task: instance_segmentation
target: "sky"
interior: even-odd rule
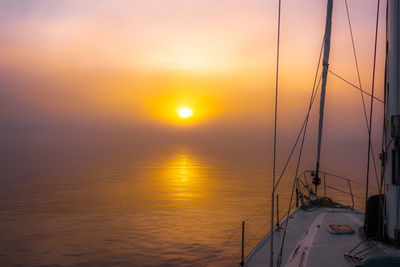
[[[168,0],[125,1],[121,0],[58,0],[0,0],[0,119],[3,141],[24,142],[28,140],[48,142],[71,138],[111,138],[135,142],[194,143],[254,143],[271,147],[275,82],[278,1],[264,0],[237,1],[233,0]],[[325,25],[326,1],[316,0],[282,0],[282,8],[278,111],[278,132],[281,144],[286,145],[292,142],[304,118],[310,96]],[[367,136],[359,92],[331,75],[328,80],[325,129],[326,138],[345,145],[354,144],[364,145]],[[373,48],[375,26],[376,0],[348,0],[363,89],[371,91]],[[330,69],[353,83],[358,84],[345,8],[344,0],[334,0]],[[385,4],[382,0],[380,19],[377,65],[376,93],[381,99],[383,94],[384,49],[385,33]],[[374,115],[376,126],[374,136],[379,137],[383,105],[376,103]],[[187,119],[180,118],[176,111],[183,107],[192,108],[193,116]],[[310,135],[315,137],[316,124],[312,121]],[[317,117],[316,104],[311,115],[315,122]]]

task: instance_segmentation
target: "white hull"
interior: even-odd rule
[[[311,211],[307,211],[297,208],[290,216],[285,244],[283,249],[282,266],[302,266],[319,267],[354,266],[356,259],[349,259],[344,255],[364,240],[360,230],[363,225],[364,219],[364,215],[361,211],[339,208],[316,208]],[[251,267],[264,266],[268,266],[269,261],[270,243],[270,235],[267,235],[254,249],[245,260],[245,266]],[[361,258],[369,256],[400,256],[400,250],[370,241],[368,245],[366,241],[353,251],[354,256],[358,252],[370,246],[371,248],[357,255]],[[327,226],[337,224],[347,224],[356,232],[353,234],[332,234],[328,232]],[[277,231],[276,227],[274,230],[274,245],[275,259],[278,256],[283,236],[283,230]],[[276,266],[276,260],[273,265]]]

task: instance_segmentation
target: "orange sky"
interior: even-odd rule
[[[104,1],[42,1],[4,1],[0,13],[0,74],[2,99],[5,101],[0,119],[11,134],[59,129],[63,131],[84,125],[89,128],[100,125],[104,129],[129,129],[147,136],[148,131],[159,133],[158,138],[166,138],[177,134],[213,138],[217,136],[238,135],[243,139],[251,139],[256,135],[262,139],[271,134],[275,72],[277,1],[227,1],[194,0]],[[283,135],[291,139],[305,115],[324,29],[325,1],[315,0],[285,0],[282,6],[282,23],[279,108],[279,126]],[[326,129],[344,136],[364,136],[365,132],[359,92],[331,76],[328,81]],[[363,86],[368,92],[371,87],[371,79],[376,0],[349,0]],[[330,68],[352,82],[357,83],[350,38],[345,12],[344,1],[334,1],[332,44]],[[377,95],[382,98],[384,25],[384,6],[382,9],[378,59]],[[177,116],[176,111],[181,105],[194,109],[194,116],[184,121]],[[377,104],[376,118],[380,115],[381,105]]]

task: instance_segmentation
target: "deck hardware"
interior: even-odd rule
[[[380,251],[375,242],[371,242],[367,239],[363,240],[359,243],[347,253],[344,255],[348,260],[354,264],[358,264],[362,261],[369,255],[374,254]],[[364,247],[360,245],[366,244],[366,246]]]
[[[328,225],[327,229],[329,233],[334,234],[354,234],[355,232],[349,225],[345,224],[343,225]]]

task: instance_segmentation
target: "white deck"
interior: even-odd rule
[[[300,209],[296,209],[289,220],[282,260],[282,266],[308,266],[312,267],[347,266],[353,266],[355,265],[343,256],[363,240],[359,233],[359,229],[363,224],[364,216],[362,212],[336,208],[317,208],[312,211],[305,211]],[[245,261],[245,266],[251,267],[262,266],[269,266],[270,250],[270,234],[248,255]],[[346,224],[351,226],[355,232],[354,234],[346,234],[338,235],[332,234],[327,231],[327,227],[332,224]],[[276,265],[283,234],[283,230],[279,231],[274,230],[274,265]],[[385,253],[376,246],[366,252],[372,252],[370,256]],[[360,246],[356,251],[367,247],[366,243]],[[293,252],[298,248],[296,253]]]

